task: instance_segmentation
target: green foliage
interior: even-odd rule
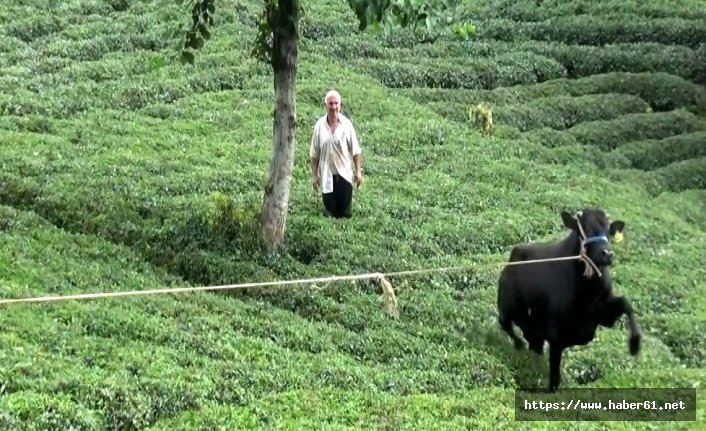
[[[211,38],[211,32],[208,26],[213,26],[215,10],[215,0],[196,0],[191,10],[191,26],[186,34],[181,55],[181,59],[182,63],[188,63],[193,64],[194,60],[194,52],[202,48],[205,42]]]
[[[385,35],[389,35],[396,28],[416,28],[418,21],[424,21],[428,30],[440,28],[450,30],[457,38],[466,39],[475,32],[475,28],[471,22],[455,22],[453,10],[459,5],[459,0],[421,1],[397,0],[393,2],[374,0],[349,0],[348,3],[358,20],[358,30],[363,31],[370,26],[376,29],[383,29]],[[298,37],[299,16],[305,12],[299,1],[295,2],[294,10],[280,10],[281,5],[279,0],[265,0],[257,25],[257,34],[250,54],[258,60],[269,63],[273,61],[273,51],[279,38]],[[211,34],[208,28],[214,24],[213,15],[215,11],[215,0],[197,0],[191,10],[192,24],[186,34],[181,54],[181,62],[194,65],[194,52],[202,48],[205,41],[210,39]]]
[[[605,46],[583,45],[579,44],[569,45],[553,42],[546,43],[532,41],[519,44],[526,50],[555,59],[567,68],[569,77],[578,78],[617,71],[628,72],[653,72],[660,71],[692,80],[704,79],[703,70],[704,57],[699,51],[685,46],[642,42],[610,44]]]
[[[546,385],[547,358],[516,351],[497,328],[495,293],[498,272],[511,246],[521,242],[559,238],[565,234],[558,211],[596,204],[628,222],[624,241],[615,245],[614,290],[630,298],[645,336],[645,348],[637,361],[627,355],[624,323],[600,331],[594,343],[566,354],[563,378],[570,387],[698,387],[697,423],[660,423],[660,430],[698,429],[706,418],[704,357],[706,195],[704,151],[706,91],[694,81],[703,75],[703,46],[669,46],[654,40],[690,38],[646,21],[641,33],[659,30],[640,43],[581,46],[561,42],[580,39],[568,26],[575,12],[624,27],[610,30],[627,41],[634,17],[704,21],[701,3],[635,2],[462,2],[455,20],[477,23],[476,40],[460,43],[442,31],[443,18],[434,29],[419,25],[390,33],[355,30],[360,23],[348,3],[331,0],[308,1],[301,22],[297,91],[298,131],[285,248],[279,257],[267,253],[256,238],[262,183],[271,155],[272,68],[251,56],[263,1],[224,0],[212,15],[211,37],[189,69],[168,59],[184,33],[170,34],[194,3],[75,0],[64,2],[3,2],[0,14],[9,23],[0,29],[0,298],[188,287],[459,266],[465,270],[388,277],[399,300],[400,319],[389,319],[374,281],[323,283],[230,291],[181,293],[45,303],[0,305],[0,429],[160,430],[296,428],[313,429],[513,429],[513,392],[516,387]],[[312,124],[322,115],[321,96],[331,86],[343,93],[344,111],[355,124],[364,152],[364,185],[354,191],[354,218],[339,221],[322,217],[321,196],[311,190],[306,145]],[[481,38],[487,19],[513,22],[514,38],[526,39],[558,18],[555,40],[504,41]],[[652,430],[655,422],[582,423],[544,423],[547,430]],[[468,118],[469,106],[488,104],[495,120],[492,136],[484,136]],[[381,76],[391,85],[400,80],[414,87],[393,89],[380,83]]]
[[[562,66],[552,60],[529,53],[509,53],[489,58],[459,58],[441,62],[436,59],[399,60],[367,59],[351,60],[351,65],[376,77],[382,84],[391,88],[425,87],[434,88],[481,88],[485,89],[535,83],[543,80],[562,77],[565,72]]]
[[[254,58],[267,63],[272,63],[273,51],[274,47],[273,42],[273,34],[276,27],[277,16],[279,8],[279,2],[275,0],[265,0],[259,20],[257,30],[257,36],[251,54]]]
[[[457,0],[438,0],[434,1],[418,0],[347,0],[359,21],[358,30],[363,32],[370,26],[377,30],[382,29],[383,36],[390,36],[396,29],[407,28],[413,31],[417,28],[418,23],[424,21],[427,30],[435,30],[452,34],[457,37],[465,39],[475,33],[475,26],[469,22],[454,22],[455,13],[461,2]]]
[[[706,188],[706,157],[696,157],[690,159],[674,162],[649,172],[646,181],[647,188],[653,195],[657,195],[665,191],[678,192],[693,189],[697,190]]]
[[[570,96],[562,96],[533,99],[530,103],[506,105],[494,109],[494,120],[496,124],[502,124],[517,128],[522,132],[543,127],[555,129],[568,129],[574,126],[588,121],[609,120],[626,114],[646,112],[650,107],[645,101],[636,96],[612,93],[597,95],[590,95],[574,97]]]
[[[443,38],[439,34],[403,32],[396,33],[380,43],[371,35],[352,36],[342,32],[320,40],[316,47],[319,52],[333,54],[345,60],[363,57],[402,60],[419,55],[437,58],[460,57],[484,58],[493,57],[510,52],[525,52],[550,59],[560,64],[566,71],[567,76],[571,78],[589,77],[593,75],[614,72],[631,72],[636,73],[661,71],[691,80],[699,81],[706,78],[704,64],[706,60],[703,49],[693,49],[689,47],[648,42],[620,43],[597,46],[570,44],[548,41],[501,41],[490,39],[482,39],[460,42]]]
[[[619,155],[627,159],[630,164],[624,167],[632,167],[643,170],[651,170],[662,167],[674,162],[706,156],[706,131],[701,131],[697,132],[681,134],[672,136],[662,139],[655,139],[630,142],[619,147],[615,151],[616,155]]]
[[[421,87],[396,90],[396,93],[407,96],[418,102],[442,102],[446,101],[465,104],[474,104],[483,101],[498,106],[503,105],[528,103],[537,98],[560,96],[580,97],[595,94],[617,93],[637,96],[649,103],[654,111],[668,111],[680,108],[685,108],[694,112],[706,112],[706,89],[682,78],[664,73],[634,73],[612,72],[578,79],[560,78],[542,82],[536,85],[521,85],[509,87],[498,87],[488,90],[466,89],[442,89]]]
[[[706,29],[703,25],[703,19],[687,19],[674,17],[662,18],[650,18],[638,15],[624,14],[613,16],[599,16],[588,14],[577,14],[573,16],[556,17],[539,21],[520,21],[504,18],[477,21],[477,37],[484,39],[493,39],[518,42],[531,40],[559,42],[572,45],[584,45],[599,46],[615,43],[637,43],[647,41],[668,45],[681,45],[691,48],[697,48],[706,38]]]
[[[595,146],[604,149],[613,149],[626,142],[648,139],[661,139],[683,133],[690,133],[700,130],[704,130],[705,124],[703,120],[690,112],[682,109],[663,113],[641,113],[629,114],[610,120],[600,120],[581,123],[567,131],[576,139],[579,144]]]
[[[695,317],[680,319],[671,314],[651,316],[650,321],[651,330],[654,334],[658,334],[687,367],[696,368],[703,367],[706,362],[706,340],[696,334],[706,329],[706,321]],[[686,320],[687,324],[683,324]]]
[[[214,208],[209,220],[210,225],[215,227],[233,223],[236,219],[236,206],[232,199],[220,192],[213,193]]]
[[[706,19],[706,5],[697,1],[678,3],[667,2],[663,0],[635,0],[592,2],[587,2],[582,0],[556,1],[520,0],[490,0],[483,2],[470,2],[464,3],[464,10],[476,16],[487,18],[505,18],[520,21],[541,21],[551,17],[572,17],[576,15],[587,14],[598,17],[633,16],[648,18],[667,18]]]

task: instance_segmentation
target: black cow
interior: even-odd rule
[[[623,314],[627,315],[629,330],[629,351],[634,356],[640,351],[641,333],[635,321],[632,307],[626,298],[613,295],[609,268],[612,263],[612,253],[609,242],[615,234],[624,230],[625,222],[617,220],[610,223],[603,210],[590,208],[579,212],[574,216],[565,211],[560,212],[563,223],[571,232],[564,238],[554,242],[516,245],[511,252],[509,262],[500,273],[497,296],[499,324],[512,339],[517,349],[524,348],[524,343],[513,331],[513,323],[519,327],[531,350],[541,355],[545,340],[549,345],[549,390],[554,392],[561,382],[560,368],[563,350],[572,346],[588,344],[594,338],[597,326],[612,327]],[[581,254],[591,260],[595,266],[586,260],[570,259],[554,261],[519,263],[523,261],[573,257]]]

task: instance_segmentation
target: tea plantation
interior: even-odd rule
[[[476,24],[476,36],[466,43],[426,30],[402,30],[387,38],[374,32],[358,33],[356,17],[343,0],[305,0],[297,86],[297,147],[285,252],[276,258],[258,244],[256,222],[272,151],[273,80],[270,67],[249,57],[262,1],[220,0],[213,35],[190,67],[175,60],[189,18],[189,2],[114,0],[17,0],[0,4],[0,297],[6,298],[225,284],[462,266],[467,270],[389,277],[399,300],[399,319],[389,318],[374,281],[40,303],[0,305],[0,430],[470,429],[625,430],[704,430],[706,419],[706,89],[706,1],[470,1],[456,12]],[[626,222],[625,241],[615,244],[615,291],[630,298],[645,336],[641,355],[629,357],[624,319],[585,348],[565,352],[562,383],[567,387],[697,387],[697,422],[514,422],[514,388],[546,385],[548,358],[515,351],[496,323],[495,296],[498,273],[513,244],[564,236],[559,211],[597,205]],[[311,189],[307,145],[329,86],[342,92],[344,113],[355,123],[363,150],[363,186],[354,192],[354,218],[340,221],[323,217],[320,196]],[[493,135],[483,135],[468,112],[481,102],[492,108]]]

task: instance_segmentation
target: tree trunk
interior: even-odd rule
[[[296,122],[296,106],[295,91],[298,49],[298,22],[299,0],[277,0],[279,6],[271,19],[273,34],[272,68],[274,73],[275,107],[273,126],[273,156],[270,168],[268,181],[264,191],[263,204],[260,221],[265,242],[273,249],[279,249],[284,243],[294,158]]]

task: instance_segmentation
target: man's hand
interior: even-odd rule
[[[362,176],[361,155],[357,154],[353,156],[354,165],[355,169],[354,180],[356,187],[360,187],[360,186],[362,182]]]
[[[317,158],[313,158],[313,156],[310,160],[311,164],[311,178],[312,186],[315,191],[317,191],[320,184],[319,174],[318,167],[319,159]]]

